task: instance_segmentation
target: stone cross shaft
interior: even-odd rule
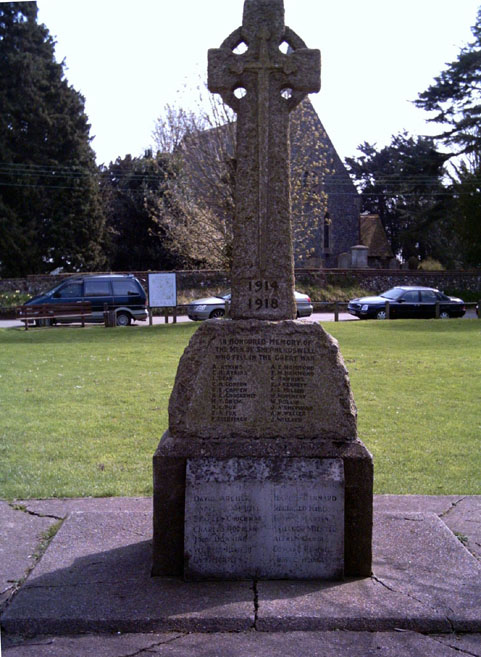
[[[284,22],[283,0],[245,0],[242,26],[225,39],[220,48],[209,50],[208,87],[211,92],[218,93],[237,115],[236,209],[234,223],[231,317],[235,319],[256,318],[270,320],[293,319],[296,315],[294,292],[294,271],[290,207],[289,112],[310,92],[317,92],[320,87],[320,51],[308,49],[305,44]],[[287,53],[279,49],[284,43]],[[241,45],[246,52],[240,53]]]

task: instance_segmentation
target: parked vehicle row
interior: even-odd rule
[[[56,304],[90,302],[93,314],[85,319],[91,322],[103,322],[105,305],[115,312],[117,325],[127,326],[134,320],[145,320],[147,316],[147,296],[141,284],[135,276],[128,274],[109,274],[105,275],[77,275],[69,278],[45,293],[28,300],[25,305]],[[465,314],[466,308],[463,300],[456,297],[449,296],[434,288],[419,286],[396,286],[381,294],[353,299],[349,302],[347,310],[352,315],[362,319],[387,319],[386,302],[389,302],[389,318],[434,318],[438,312],[440,318],[461,317]],[[186,306],[188,317],[195,321],[224,317],[231,296],[228,292],[222,295],[196,299]],[[297,317],[309,317],[313,311],[313,306],[308,295],[295,291]],[[55,319],[51,322],[71,322],[76,320],[70,317],[65,319]]]

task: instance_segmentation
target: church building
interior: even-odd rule
[[[305,100],[291,115],[291,184],[294,188],[292,195],[292,214],[294,238],[295,267],[337,267],[339,254],[350,251],[352,246],[360,243],[360,197],[345,167],[336,151],[317,114],[309,100]],[[306,197],[296,194],[295,185],[296,171],[299,167],[298,161],[300,151],[304,153],[305,168],[301,185],[313,184]]]
[[[385,233],[379,218],[360,219],[360,197],[352,180],[309,99],[305,99],[290,115],[290,132],[291,200],[294,259],[296,268],[328,268],[365,266],[374,267],[386,266],[392,255]],[[235,122],[201,132],[185,135],[181,145],[184,156],[184,168],[187,172],[191,187],[202,204],[222,220],[228,232],[232,222],[235,162]],[[363,259],[351,258],[351,249],[365,246],[373,252],[364,249]]]

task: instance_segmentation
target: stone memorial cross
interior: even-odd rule
[[[308,49],[305,44],[284,22],[283,0],[245,0],[242,26],[225,39],[220,48],[209,50],[208,87],[211,92],[219,93],[224,101],[237,115],[236,209],[234,223],[234,247],[231,284],[232,288],[231,317],[235,319],[256,319],[274,320],[291,319],[296,316],[294,293],[294,271],[290,212],[289,151],[289,113],[310,92],[320,91],[320,51]]]
[[[209,51],[208,87],[237,112],[236,208],[234,226],[231,321],[205,321],[193,335],[181,359],[169,403],[169,425],[154,455],[154,529],[152,574],[166,576],[183,575],[187,580],[272,579],[334,579],[372,575],[372,457],[357,437],[356,410],[347,372],[336,341],[316,322],[289,321],[295,318],[293,256],[290,215],[289,112],[310,92],[319,90],[320,53],[306,48],[304,42],[284,24],[283,0],[245,0],[243,22],[217,49]]]

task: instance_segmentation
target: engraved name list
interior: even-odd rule
[[[260,337],[231,337],[221,339],[216,343],[211,372],[210,418],[212,422],[234,423],[245,422],[262,389],[263,399],[269,410],[271,420],[291,424],[300,423],[313,409],[313,400],[309,398],[309,392],[315,373],[313,341],[309,338],[297,337],[290,338]]]
[[[335,459],[261,459],[257,460],[233,459],[226,461],[211,459],[188,460],[187,471],[186,506],[195,510],[187,522],[188,527],[186,549],[189,559],[189,568],[193,571],[216,577],[228,567],[231,576],[286,577],[298,578],[311,577],[333,577],[342,574],[344,489],[343,491],[343,463]]]

